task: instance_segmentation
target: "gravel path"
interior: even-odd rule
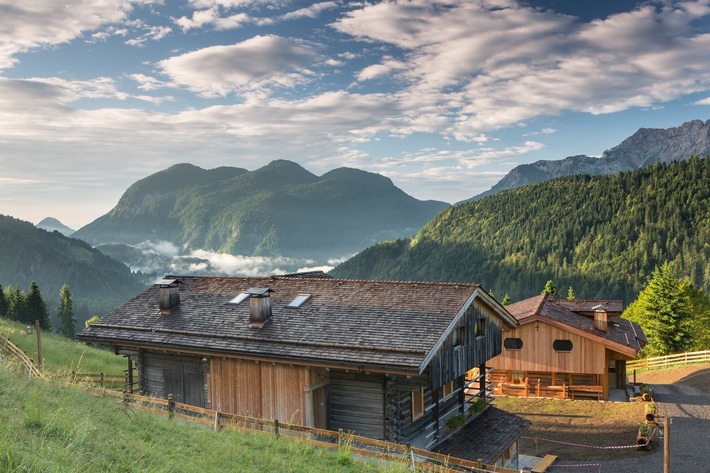
[[[661,384],[651,385],[654,391],[654,397],[661,415],[672,418],[671,431],[671,473],[710,473],[710,393],[706,388],[702,390],[691,386],[710,386],[710,370],[696,375],[694,382],[683,384]],[[573,472],[638,473],[663,473],[663,438],[661,434],[653,451],[646,456],[629,460],[619,460],[595,462],[597,466],[584,467],[576,462],[558,462],[562,464],[575,466],[566,467],[559,465],[549,469],[551,473]]]

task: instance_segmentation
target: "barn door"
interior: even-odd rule
[[[165,363],[163,371],[165,395],[172,394],[174,401],[197,406],[204,407],[205,399],[204,389],[205,383],[203,370],[199,361],[171,361]]]
[[[377,439],[384,439],[384,376],[369,375],[371,376],[346,373],[336,373],[332,371],[330,375],[328,408],[329,408],[328,428],[332,430],[342,429],[347,432],[352,432],[359,435]]]

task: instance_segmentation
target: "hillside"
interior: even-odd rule
[[[680,126],[667,129],[658,129],[642,128],[617,146],[604,152],[601,158],[590,157],[585,155],[571,156],[561,160],[544,160],[518,166],[513,169],[489,190],[466,201],[476,201],[504,190],[517,188],[526,185],[564,176],[576,174],[601,175],[636,169],[655,163],[666,163],[683,160],[693,155],[704,156],[710,155],[710,121],[693,120]]]
[[[146,241],[167,241],[179,248],[203,249],[237,255],[282,256],[322,260],[352,254],[378,241],[410,235],[449,204],[440,202],[417,200],[395,187],[391,180],[380,175],[347,168],[336,169],[318,177],[293,162],[281,160],[251,172],[235,168],[203,169],[187,164],[177,165],[148,177],[132,185],[109,213],[77,231],[73,236],[95,245],[116,244],[136,245]],[[128,250],[113,246],[114,250],[129,255]]]
[[[0,445],[0,472],[129,472],[138,473],[230,471],[249,472],[280,471],[316,471],[353,472],[404,471],[405,467],[396,466],[385,467],[373,462],[355,459],[352,454],[321,449],[283,437],[277,439],[271,434],[226,430],[215,434],[211,427],[173,419],[132,406],[124,406],[115,399],[94,394],[79,386],[65,384],[60,381],[37,381],[9,370],[4,360],[0,358]]]
[[[0,214],[0,283],[4,287],[18,285],[26,293],[32,281],[36,281],[50,309],[50,314],[54,315],[59,297],[59,291],[64,284],[68,284],[71,290],[75,314],[81,324],[86,318],[96,314],[102,315],[134,296],[143,288],[143,283],[123,264],[101,253],[82,241],[66,237],[57,232],[49,232],[36,228],[33,224]]]
[[[578,298],[621,298],[628,304],[643,286],[654,267],[667,259],[679,275],[689,275],[698,288],[710,289],[710,160],[694,157],[687,161],[659,164],[633,171],[594,177],[580,175],[561,178],[500,193],[477,202],[457,205],[444,211],[426,225],[412,238],[384,242],[371,247],[331,271],[335,277],[470,282],[478,282],[501,298],[508,292],[514,302],[540,292],[549,278],[563,291],[572,286]]]

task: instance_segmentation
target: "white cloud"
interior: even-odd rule
[[[308,18],[315,18],[319,16],[321,12],[327,10],[332,9],[337,7],[337,3],[332,1],[322,2],[313,4],[307,7],[287,13],[281,16],[280,19],[285,20],[293,20],[307,17]]]
[[[318,58],[316,51],[310,46],[300,41],[270,35],[253,37],[241,43],[227,46],[213,46],[160,61],[157,65],[176,83],[182,85],[199,94],[206,96],[223,96],[240,89],[259,89],[271,86],[291,87],[295,84],[307,80],[308,73],[307,66]]]
[[[16,54],[38,48],[47,47],[69,42],[81,36],[83,32],[96,30],[106,24],[117,23],[125,19],[132,8],[131,4],[123,0],[109,0],[98,2],[91,0],[75,0],[71,3],[47,1],[39,2],[18,2],[14,0],[0,0],[0,9],[2,16],[0,23],[0,69],[11,67],[16,63]]]
[[[710,97],[707,97],[707,98],[699,100],[694,102],[694,104],[699,105],[710,105]]]
[[[394,72],[406,69],[407,65],[403,62],[386,56],[381,63],[372,65],[366,67],[358,73],[357,80],[362,81],[371,80],[380,77],[389,75]]]

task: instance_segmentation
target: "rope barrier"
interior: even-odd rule
[[[645,444],[639,444],[616,446],[602,446],[582,444],[555,440],[536,437],[526,437],[524,436],[520,438],[537,441],[539,440],[554,443],[571,446],[596,449],[607,450],[616,450],[636,448],[648,445],[659,429],[656,428],[651,435],[648,440]]]

